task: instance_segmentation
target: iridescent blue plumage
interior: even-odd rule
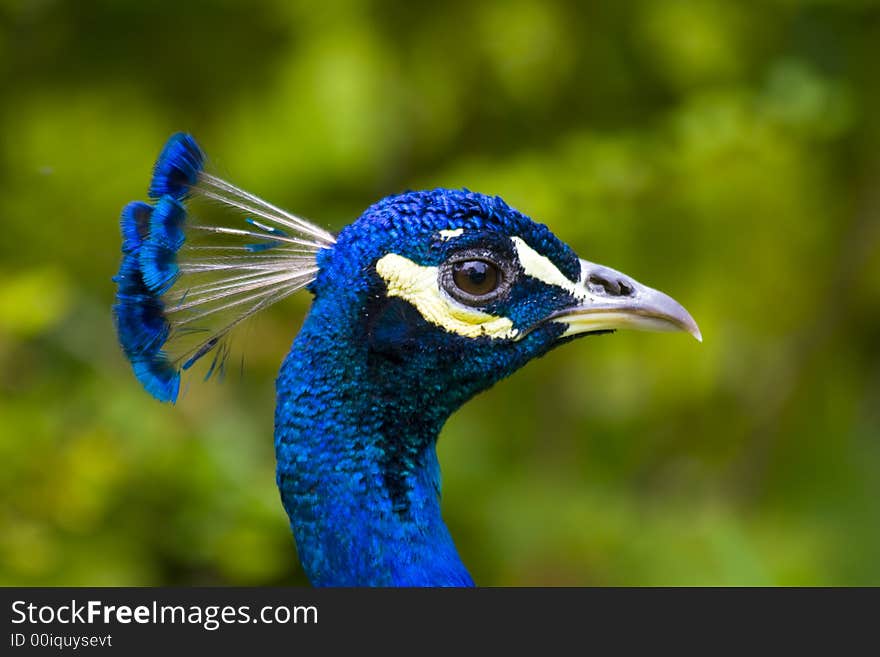
[[[116,314],[117,330],[122,339],[122,346],[125,353],[131,357],[148,356],[156,354],[168,337],[169,327],[163,316],[164,308],[160,301],[151,295],[145,293],[135,294],[118,293],[117,297]]]
[[[186,217],[186,213],[182,205],[170,195],[165,195],[158,200],[152,213],[150,220],[148,241],[152,244],[164,247],[170,251],[176,253],[184,243],[185,239],[183,228]]]
[[[215,354],[207,369],[206,378],[223,371],[229,350],[223,339],[242,319],[305,285],[314,274],[313,259],[308,253],[333,240],[319,233],[311,241],[293,237],[270,223],[296,227],[298,219],[203,172],[204,154],[191,136],[179,132],[169,139],[156,162],[148,192],[156,203],[132,202],[122,210],[121,223],[123,260],[114,281],[118,284],[114,314],[119,341],[139,381],[154,396],[163,401],[176,401],[179,392],[181,371],[188,370],[210,353]],[[242,210],[252,211],[266,221],[247,220],[253,230],[236,227],[204,226],[190,218],[182,202],[197,193]],[[242,247],[225,241],[204,244],[199,241],[206,235],[233,239],[246,234],[250,242]],[[195,243],[185,256],[181,251],[191,229]]]
[[[148,243],[142,246],[139,252],[139,260],[144,283],[151,292],[160,296],[172,286],[179,273],[176,251],[167,248],[161,245]]]
[[[204,156],[191,136],[173,135],[158,158],[149,192],[157,204],[128,204],[122,214],[123,257],[114,312],[120,344],[141,384],[159,400],[175,401],[182,372],[213,353],[206,377],[223,370],[229,350],[225,338],[244,319],[306,286],[314,297],[313,305],[278,374],[275,425],[277,481],[305,572],[315,585],[473,586],[440,514],[440,471],[434,446],[444,422],[461,404],[534,359],[577,336],[628,327],[699,332],[687,312],[671,299],[613,270],[583,261],[548,229],[494,197],[463,190],[438,189],[390,196],[373,205],[336,236],[203,171]],[[182,201],[198,195],[245,214],[244,226],[202,226]],[[200,235],[228,241],[202,245]]]
[[[124,254],[119,271],[113,280],[118,286],[113,312],[117,335],[124,352],[132,364],[136,377],[153,396],[163,401],[176,401],[179,386],[179,376],[171,369],[167,357],[160,349],[167,339],[170,328],[164,316],[164,307],[160,299],[147,288],[142,279],[138,259],[138,253]]]
[[[122,238],[122,252],[128,254],[135,253],[141,245],[149,236],[149,226],[153,208],[148,203],[136,201],[126,205],[121,214],[120,223]]]
[[[163,294],[173,285],[179,274],[179,268],[177,262],[177,253],[184,242],[183,226],[186,216],[183,206],[168,194],[160,198],[154,207],[150,220],[148,237],[139,249],[139,261],[144,282],[151,292],[157,295]]]
[[[163,401],[176,401],[180,382],[179,373],[162,349],[172,330],[165,314],[165,306],[161,297],[175,281],[179,273],[176,254],[184,241],[183,228],[186,214],[182,206],[171,194],[161,195],[155,206],[139,201],[130,203],[123,209],[120,221],[123,257],[119,272],[114,279],[118,287],[114,312],[117,334],[124,352],[129,359],[136,377],[150,394]],[[186,193],[183,182],[194,178],[204,159],[191,137],[182,135],[173,138],[166,147],[156,166],[151,195],[161,189],[182,196]]]
[[[204,155],[197,143],[190,135],[183,133],[177,133],[170,138],[157,159],[149,189],[149,196],[155,200],[167,195],[179,200],[185,198],[189,193],[190,188],[197,183],[199,174],[204,166]]]

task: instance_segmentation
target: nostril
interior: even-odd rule
[[[597,274],[591,274],[588,279],[588,285],[592,293],[609,296],[631,296],[635,293],[633,286],[624,280],[607,277]]]
[[[597,274],[591,274],[588,280],[591,291],[600,294],[615,296],[619,295],[620,289],[616,281]]]

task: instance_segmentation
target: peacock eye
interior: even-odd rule
[[[470,260],[454,263],[452,267],[452,275],[455,285],[462,291],[474,297],[482,297],[497,289],[501,276],[499,269],[492,263],[480,260]]]
[[[514,277],[512,269],[503,258],[499,258],[487,249],[469,249],[451,256],[440,268],[439,283],[446,293],[454,299],[464,304],[475,307],[483,307],[505,294],[509,289]]]

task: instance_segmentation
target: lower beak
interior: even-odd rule
[[[581,278],[575,289],[579,304],[553,314],[547,320],[568,324],[567,328],[561,337],[585,333],[618,329],[632,329],[654,331],[684,331],[702,343],[702,337],[697,324],[684,307],[668,295],[644,285],[613,269],[581,260]]]

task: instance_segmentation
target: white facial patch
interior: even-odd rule
[[[508,317],[495,316],[461,304],[450,298],[440,289],[439,282],[438,267],[422,266],[398,254],[388,254],[376,262],[377,272],[386,283],[388,295],[401,298],[412,304],[419,312],[425,320],[450,332],[469,338],[485,337],[504,339],[514,339],[519,333]]]
[[[569,279],[545,256],[539,253],[526,244],[520,237],[514,236],[512,240],[515,246],[520,263],[526,274],[549,285],[561,288],[574,297],[581,300],[586,300],[589,296],[584,285],[580,283],[574,283]]]
[[[459,236],[463,234],[464,230],[463,228],[459,228],[452,230],[440,230],[439,234],[442,240],[445,241]]]

